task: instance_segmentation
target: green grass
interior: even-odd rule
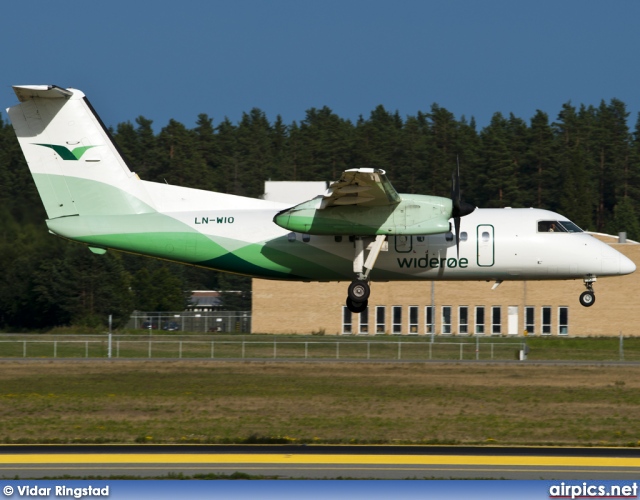
[[[629,337],[623,338],[623,354],[620,353],[620,341],[618,337],[572,338],[550,337],[530,337],[525,340],[531,351],[529,359],[538,360],[576,360],[599,361],[617,361],[621,360],[630,361],[640,361],[640,337]]]
[[[14,443],[354,443],[583,445],[639,446],[640,364],[598,365],[602,362],[620,360],[620,338],[483,338],[479,344],[478,359],[515,359],[522,340],[530,347],[528,362],[504,365],[458,364],[454,361],[476,359],[476,345],[474,337],[436,337],[436,345],[427,337],[390,336],[348,337],[162,335],[115,336],[113,352],[123,358],[152,358],[146,361],[101,363],[65,363],[64,358],[106,358],[106,336],[61,335],[13,335],[0,337],[0,357],[6,358],[0,365],[0,442]],[[640,338],[624,338],[624,361],[640,361]],[[450,364],[349,363],[344,360],[391,360],[399,358],[410,361],[453,360]],[[224,359],[249,358],[274,359],[274,354],[300,363],[228,362]],[[541,360],[590,361],[592,365],[536,365]],[[38,363],[22,359],[26,340],[28,357],[37,358]],[[192,361],[155,361],[183,357]],[[337,359],[343,363],[322,362]]]
[[[640,409],[640,366],[562,366],[526,364],[498,365],[475,364],[299,363],[175,361],[147,361],[120,363],[86,363],[7,361],[0,365],[0,442],[9,443],[368,443],[635,446],[640,445],[640,424],[636,416]]]

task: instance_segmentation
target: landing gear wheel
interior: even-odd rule
[[[585,307],[589,307],[593,305],[595,302],[595,296],[594,292],[590,291],[584,291],[580,296],[579,300],[581,305]]]
[[[348,297],[352,302],[357,303],[362,303],[368,300],[370,293],[370,288],[368,282],[363,280],[355,280],[349,285],[348,292]]]
[[[368,299],[363,302],[356,302],[352,301],[348,296],[346,300],[346,305],[349,310],[353,313],[361,313],[367,308],[368,304]]]

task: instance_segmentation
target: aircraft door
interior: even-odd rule
[[[395,248],[396,252],[403,253],[409,253],[412,249],[412,236],[408,235],[397,235],[394,237],[395,243]]]
[[[477,225],[477,265],[481,267],[490,267],[494,265],[495,261],[494,229],[492,225]]]

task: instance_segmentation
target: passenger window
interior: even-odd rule
[[[461,232],[460,235],[460,240],[463,241],[467,241],[468,237],[468,236],[467,232]]]
[[[486,231],[482,233],[482,241],[485,242],[489,242],[490,236],[489,232],[486,232]]]

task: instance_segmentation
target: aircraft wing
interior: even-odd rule
[[[402,199],[388,180],[383,170],[368,168],[346,170],[338,181],[331,183],[325,194],[277,213],[273,220],[279,226],[294,232],[312,235],[338,235],[361,236],[396,235],[420,235],[444,233],[450,230],[449,220],[452,213],[452,202],[449,198],[421,195],[405,195]]]
[[[324,209],[330,207],[352,205],[367,207],[397,205],[401,200],[399,194],[387,179],[384,170],[368,168],[345,170],[340,179],[332,183],[323,196],[319,209]]]

